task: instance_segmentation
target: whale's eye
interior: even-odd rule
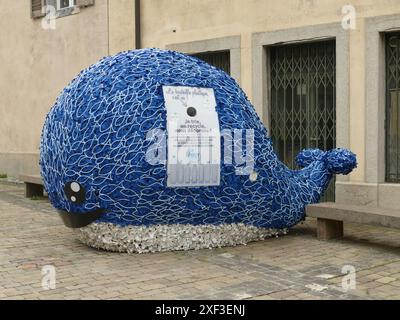
[[[85,201],[85,191],[83,187],[78,182],[72,181],[74,182],[69,182],[65,185],[64,189],[66,197],[72,202],[76,204],[79,204]]]

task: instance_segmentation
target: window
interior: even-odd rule
[[[270,106],[271,136],[277,156],[290,168],[296,169],[295,158],[300,151],[305,148],[318,148],[324,150],[335,148],[336,142],[336,85],[335,76],[336,68],[335,41],[314,42],[273,46],[269,47],[270,55]],[[332,180],[323,200],[334,201],[334,180]]]
[[[224,71],[228,74],[230,74],[230,52],[228,51],[220,51],[216,52],[207,52],[195,54],[192,55],[208,63],[209,64],[214,66]]]
[[[91,6],[95,5],[95,0],[31,0],[31,15],[33,19],[37,19],[46,16],[45,10],[46,6],[54,7],[57,11],[56,18],[66,16],[71,14],[78,13],[80,9]]]
[[[60,10],[68,8],[73,7],[76,5],[76,0],[57,0],[57,10]]]
[[[389,182],[400,183],[400,33],[390,33],[386,35],[386,145],[386,181]]]

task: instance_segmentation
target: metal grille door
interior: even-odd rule
[[[336,144],[335,79],[335,41],[322,41],[306,43],[276,46],[270,48],[271,93],[270,98],[271,109],[270,113],[271,137],[273,141],[275,150],[279,157],[289,168],[296,169],[295,158],[299,151],[305,148],[318,148],[324,150],[334,149]],[[334,181],[332,180],[322,201],[334,201]]]
[[[216,52],[208,52],[195,54],[191,55],[194,56],[205,61],[206,62],[224,71],[228,74],[230,75],[230,52],[228,51],[220,51]]]
[[[386,181],[389,182],[400,183],[400,34],[398,33],[386,35]]]

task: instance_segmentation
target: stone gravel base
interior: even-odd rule
[[[242,224],[200,225],[179,224],[169,225],[137,226],[127,226],[123,227],[114,225],[109,223],[93,223],[88,226],[76,230],[79,240],[85,244],[95,248],[118,252],[139,253],[199,249],[241,245],[271,237],[276,237],[287,233],[287,229],[280,229],[258,228],[253,226]]]

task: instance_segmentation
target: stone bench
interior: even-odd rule
[[[348,222],[373,225],[394,228],[400,228],[400,209],[386,209],[374,207],[349,205],[330,202],[322,203],[308,205],[306,208],[306,216],[317,218],[317,236],[319,240],[326,240],[340,238],[343,236],[343,222]]]
[[[25,195],[27,198],[31,198],[36,196],[39,197],[43,197],[43,193],[44,189],[43,185],[43,181],[40,175],[26,175],[24,174],[19,176],[19,180],[24,182],[25,184]]]

